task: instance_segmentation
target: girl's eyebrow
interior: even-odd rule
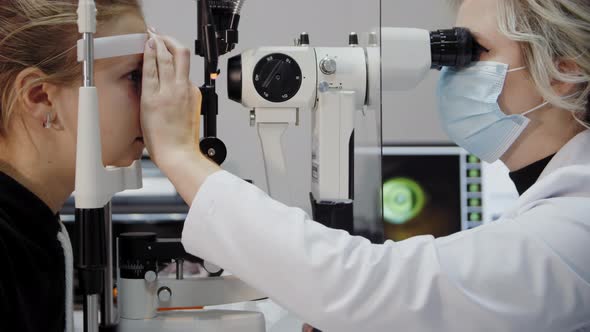
[[[136,57],[129,57],[128,61],[127,59],[126,59],[121,66],[127,69],[130,69],[141,68],[143,64],[143,56],[138,56]]]
[[[130,66],[136,67],[142,65],[143,63],[143,55],[138,55],[135,57],[131,58],[131,60],[129,62]]]

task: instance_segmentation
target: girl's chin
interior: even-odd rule
[[[113,164],[109,166],[120,167],[128,167],[132,165],[134,161],[141,160],[143,155],[143,152],[145,148],[144,144],[136,141],[133,145],[129,152],[127,153],[125,158],[122,158],[117,161]]]

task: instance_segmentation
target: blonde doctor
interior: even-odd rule
[[[191,208],[184,228],[182,241],[187,251],[226,268],[301,318],[326,331],[581,331],[590,328],[590,133],[585,127],[589,117],[590,73],[590,3],[586,0],[466,0],[459,5],[457,26],[468,27],[486,49],[479,62],[463,70],[443,70],[438,91],[440,115],[444,127],[452,139],[487,162],[501,159],[513,173],[512,177],[522,194],[517,205],[498,222],[443,238],[424,236],[376,245],[342,231],[329,229],[313,221],[301,209],[291,208],[273,200],[257,188],[222,170],[198,153],[193,138],[199,125],[194,114],[200,99],[188,79],[190,52],[170,38],[152,35],[145,53],[141,118],[147,146],[158,165],[172,181]]]

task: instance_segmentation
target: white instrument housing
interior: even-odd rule
[[[374,45],[364,48],[358,46],[335,48],[313,48],[306,45],[295,47],[264,47],[245,51],[241,56],[242,74],[241,104],[254,111],[253,122],[257,124],[263,152],[270,195],[287,204],[291,202],[288,188],[281,183],[289,176],[280,139],[290,123],[298,125],[298,111],[312,111],[312,192],[316,200],[338,202],[352,199],[350,180],[354,143],[352,139],[355,111],[362,111],[365,106],[379,101],[369,99],[371,89],[386,91],[399,91],[413,89],[424,79],[431,68],[431,52],[430,31],[408,28],[382,28],[381,33],[381,47]],[[255,68],[260,61],[274,54],[283,54],[295,60],[301,69],[302,77],[301,87],[296,94],[289,99],[281,102],[272,102],[260,94],[254,83]]]

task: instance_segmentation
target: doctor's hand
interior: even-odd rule
[[[217,171],[219,167],[210,161],[201,154],[198,144],[200,121],[201,93],[189,80],[191,51],[172,38],[150,33],[150,39],[146,46],[144,55],[141,106],[141,124],[145,143],[152,159],[156,164],[172,182],[183,199],[190,205],[196,193],[207,176]]]
[[[172,38],[150,33],[150,39],[146,46],[144,55],[141,106],[141,124],[146,146],[153,160],[158,164],[175,157],[174,154],[198,151],[195,140],[198,135],[200,114],[201,95],[199,90],[189,80],[190,64],[190,51]]]

